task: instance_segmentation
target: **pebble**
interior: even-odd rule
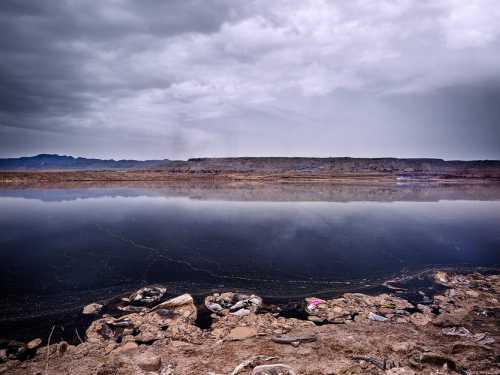
[[[39,337],[28,342],[26,346],[29,350],[32,350],[38,348],[42,343],[42,341]]]
[[[99,314],[103,306],[103,305],[96,303],[92,303],[90,304],[85,306],[83,309],[82,313],[85,315],[95,315]]]
[[[160,369],[161,365],[161,358],[158,356],[148,351],[147,352],[141,353],[138,354],[134,356],[134,359],[136,363],[142,370],[147,371],[157,371]]]

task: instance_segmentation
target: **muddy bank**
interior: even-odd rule
[[[117,186],[121,183],[147,183],[152,184],[164,182],[219,183],[232,183],[236,182],[259,183],[323,183],[346,184],[379,185],[398,183],[471,184],[488,184],[500,182],[500,172],[488,173],[469,171],[457,173],[435,172],[430,173],[422,172],[400,172],[364,171],[356,172],[322,171],[283,171],[273,172],[257,170],[248,171],[204,170],[126,170],[120,171],[107,170],[83,171],[0,171],[0,187],[31,187],[70,186],[95,183]]]
[[[496,274],[477,273],[461,274],[434,270],[429,276],[435,282],[432,290],[424,282],[416,292],[408,290],[407,279],[397,279],[385,284],[392,292],[374,295],[347,293],[338,298],[328,299],[311,296],[293,306],[267,304],[258,296],[250,294],[224,293],[207,295],[200,309],[189,294],[164,299],[166,290],[159,286],[142,289],[110,306],[95,304],[86,306],[84,314],[94,319],[79,344],[74,346],[64,342],[49,344],[35,339],[26,344],[3,343],[0,352],[0,373],[19,374],[286,374],[410,374],[423,373],[500,374],[500,276]]]

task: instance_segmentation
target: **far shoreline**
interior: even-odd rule
[[[401,184],[500,184],[500,176],[485,175],[482,171],[476,172],[472,171],[462,174],[452,174],[417,172],[391,173],[376,172],[366,173],[298,172],[279,172],[273,173],[254,171],[243,172],[239,171],[232,172],[216,170],[184,171],[156,170],[49,170],[23,171],[18,170],[14,171],[0,171],[0,187],[7,186],[46,186],[62,184],[115,183],[170,183],[174,182],[219,183],[284,183],[333,184],[337,185],[344,184],[388,185]]]

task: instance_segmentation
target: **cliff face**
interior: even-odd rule
[[[263,157],[261,158],[204,158],[190,159],[186,162],[172,162],[166,165],[167,169],[177,169],[196,172],[211,171],[249,173],[273,173],[348,174],[384,173],[410,175],[419,174],[456,175],[487,177],[500,177],[500,161],[447,161],[440,159],[359,158],[271,158]]]

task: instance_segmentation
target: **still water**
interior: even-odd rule
[[[472,191],[466,188],[440,189],[385,188],[315,189],[311,187],[281,188],[268,189],[172,188],[4,189],[0,190],[0,309],[2,316],[0,327],[7,327],[14,321],[79,309],[81,305],[150,283],[166,283],[172,294],[183,292],[202,293],[213,289],[246,288],[265,296],[292,298],[314,293],[363,288],[378,280],[434,266],[495,266],[500,264],[500,203],[498,189]]]

